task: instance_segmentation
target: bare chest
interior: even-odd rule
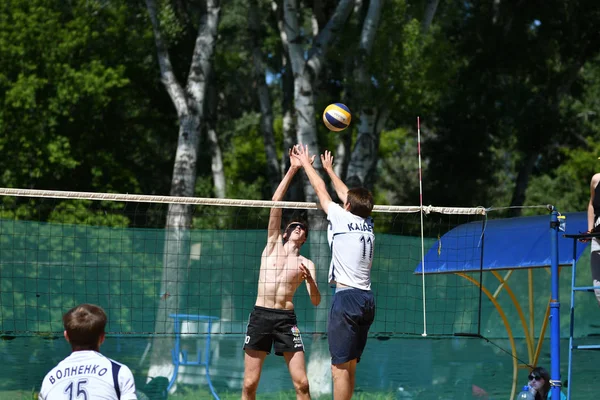
[[[278,256],[270,256],[263,260],[261,271],[264,279],[290,282],[298,280],[301,273],[299,268],[301,263],[303,262],[303,257],[297,256],[280,255]]]

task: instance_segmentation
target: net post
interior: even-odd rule
[[[560,226],[559,217],[559,213],[554,206],[548,206],[551,210],[550,232],[551,238],[551,300],[550,305],[551,311],[550,315],[551,321],[551,382],[555,382],[560,381],[560,312],[558,270],[558,234]],[[560,399],[560,386],[553,384],[551,387],[552,398]]]
[[[421,149],[420,126],[420,118],[418,115],[417,120],[417,130],[418,158],[419,180],[419,188],[420,210],[421,246],[422,274],[422,287],[423,309],[423,333],[421,334],[422,338],[427,336],[427,327],[426,304],[425,274],[425,261],[424,242],[423,219],[423,215],[424,211],[423,206],[422,175],[421,158]]]

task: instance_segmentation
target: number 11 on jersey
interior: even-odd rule
[[[363,247],[362,256],[363,259],[366,259],[368,254],[368,258],[370,260],[371,260],[373,255],[373,242],[371,237],[365,238],[365,236],[361,236],[360,238],[360,242],[361,242]],[[368,249],[368,253],[367,252]]]

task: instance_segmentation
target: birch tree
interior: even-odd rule
[[[206,90],[205,99],[205,110],[206,114],[205,118],[206,139],[210,147],[211,159],[211,170],[213,177],[214,193],[217,198],[225,198],[226,194],[226,183],[224,169],[223,155],[217,132],[218,109],[218,96],[216,84],[213,78],[214,74],[212,71]]]
[[[379,144],[381,133],[390,115],[391,110],[388,102],[381,102],[381,91],[396,91],[400,88],[375,88],[373,72],[369,70],[369,60],[372,56],[373,47],[380,22],[382,11],[384,7],[383,0],[371,0],[363,24],[355,63],[354,78],[357,86],[362,95],[363,102],[355,114],[358,120],[356,141],[349,162],[346,175],[346,181],[349,186],[365,186],[372,190],[375,181],[379,150]],[[429,30],[436,13],[439,0],[428,0],[425,7],[425,11],[421,24],[421,36],[428,35]],[[385,81],[379,76],[375,76],[375,81]],[[393,45],[410,46],[407,42]],[[381,40],[389,40],[387,37]],[[419,45],[423,46],[422,40]]]
[[[281,179],[281,173],[276,151],[273,127],[273,112],[271,98],[266,81],[266,71],[264,58],[261,46],[261,34],[259,14],[259,8],[256,0],[249,0],[248,26],[253,67],[253,78],[257,93],[260,109],[260,129],[263,136],[267,162],[267,179],[272,193],[274,193]]]
[[[325,56],[330,45],[337,37],[347,20],[352,10],[354,0],[340,0],[333,14],[325,26],[312,41],[312,45],[307,52],[303,45],[304,41],[298,21],[298,6],[296,0],[284,0],[284,28],[288,43],[289,52],[294,79],[294,106],[296,117],[296,126],[297,138],[300,143],[308,145],[312,152],[318,153],[317,133],[314,98],[314,83],[325,64]],[[317,200],[316,195],[309,182],[305,178],[304,185],[306,201],[313,202]],[[319,157],[315,161],[315,166],[319,171],[321,168]]]
[[[359,118],[358,131],[356,142],[352,152],[346,175],[346,181],[349,187],[358,186],[364,186],[373,187],[373,177],[377,161],[377,155],[379,144],[379,135],[389,115],[389,110],[364,102],[357,114]],[[364,20],[358,46],[355,68],[355,79],[360,89],[366,92],[371,92],[370,87],[372,86],[371,79],[368,69],[368,59],[371,53],[382,10],[383,0],[370,0],[368,10]]]
[[[207,79],[210,74],[213,53],[214,53],[220,9],[218,0],[206,0],[206,9],[201,16],[188,75],[184,87],[178,81],[170,58],[166,41],[162,33],[155,0],[146,0],[146,6],[152,25],[156,47],[161,80],[176,110],[179,122],[178,142],[174,164],[170,196],[193,196],[196,179],[196,171]],[[166,221],[161,291],[155,325],[156,337],[153,344],[151,363],[148,376],[170,376],[173,369],[171,358],[173,322],[168,315],[178,312],[182,300],[180,294],[185,283],[186,269],[189,258],[189,230],[192,218],[191,207],[185,205],[169,204]]]
[[[330,45],[337,37],[344,26],[352,10],[354,0],[341,0],[337,5],[333,14],[322,30],[318,32],[312,41],[312,45],[307,52],[303,44],[305,40],[301,32],[298,20],[298,4],[296,0],[283,0],[283,23],[294,80],[294,107],[296,119],[296,132],[298,141],[303,144],[308,145],[311,152],[318,154],[317,132],[314,101],[315,91],[315,83],[324,66],[326,53]],[[328,355],[322,340],[316,340],[312,351],[314,355],[307,368],[311,385],[311,393],[316,397],[322,394],[330,393],[331,388]],[[326,260],[329,256],[328,248],[317,241],[310,241],[309,248],[312,259],[319,265],[327,265]],[[315,312],[314,327],[316,332],[324,331],[327,318],[326,302],[322,302]],[[316,231],[323,230],[324,220],[321,213],[310,212],[308,219],[312,229]],[[304,179],[303,183],[306,201],[313,202],[317,200],[316,195],[308,180]],[[326,268],[319,268],[318,279],[326,279]],[[315,163],[317,170],[321,170],[320,159],[316,156]],[[316,20],[313,25],[314,33],[319,25]]]
[[[335,155],[335,162],[333,167],[336,175],[346,182],[346,175],[350,161],[352,150],[353,135],[351,129],[347,129],[338,133],[339,141],[336,146]],[[358,26],[364,21],[368,7],[368,1],[356,0],[353,13]],[[341,100],[343,104],[350,105],[352,108],[357,98],[353,85],[345,85]],[[353,77],[355,66],[355,61],[354,57],[346,57],[344,62],[343,71],[344,76]],[[360,25],[358,29],[360,32]]]
[[[272,9],[275,17],[283,51],[281,56],[282,68],[281,75],[282,97],[282,116],[283,150],[280,168],[281,176],[289,167],[290,163],[289,156],[286,150],[295,145],[297,141],[294,118],[294,78],[290,59],[288,38],[284,26],[283,0],[272,1]],[[291,200],[298,201],[303,201],[303,192],[300,180],[295,180],[290,185],[287,195]]]

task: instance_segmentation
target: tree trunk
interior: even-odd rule
[[[340,133],[340,140],[336,148],[334,155],[334,163],[333,167],[336,174],[338,176],[345,182],[347,177],[347,172],[350,160],[352,140],[351,130],[345,130]]]
[[[422,33],[427,34],[429,30],[438,7],[439,0],[428,0],[426,6],[424,15],[422,23]]]
[[[312,46],[308,52],[308,59],[305,59],[304,39],[299,28],[297,0],[284,0],[284,30],[286,35],[294,81],[294,106],[296,117],[297,138],[300,143],[308,146],[311,154],[319,154],[314,102],[314,82],[321,71],[328,46],[340,31],[352,10],[353,0],[340,0],[332,17],[314,40]],[[310,256],[316,265],[327,265],[329,254],[323,241],[311,240],[309,244],[309,250]],[[327,302],[322,302],[315,310],[314,325],[314,332],[324,332],[326,328],[327,316]],[[322,212],[318,211],[308,212],[308,221],[316,235],[325,230],[327,225]],[[306,202],[317,202],[317,197],[308,179],[304,179],[304,191]],[[332,387],[326,383],[322,385],[313,385],[311,391],[318,393],[327,393]],[[315,349],[314,359],[320,359],[321,363],[329,358],[320,346]],[[327,268],[317,270],[317,281],[327,281]],[[314,380],[315,374],[319,375],[321,372],[309,367],[308,373],[310,379]],[[320,173],[322,168],[319,156],[315,160],[315,167]]]
[[[155,324],[155,337],[152,348],[151,363],[148,374],[149,378],[159,376],[171,377],[173,370],[171,355],[173,345],[172,334],[174,330],[173,321],[169,316],[180,312],[183,301],[180,295],[184,290],[184,286],[186,282],[189,253],[189,228],[191,224],[191,205],[169,204],[165,232],[165,237],[161,286],[158,308]],[[199,139],[199,120],[197,114],[180,116],[180,122],[179,137],[170,196],[192,196],[196,177],[196,162]]]
[[[256,0],[249,0],[249,33],[251,44],[251,50],[253,65],[253,78],[257,93],[261,112],[260,123],[260,127],[263,137],[266,155],[267,165],[267,181],[270,187],[270,192],[274,193],[281,179],[281,172],[279,166],[275,143],[273,127],[273,115],[272,104],[269,89],[266,83],[266,71],[264,59],[261,47],[260,23],[258,10],[258,6]]]
[[[348,167],[346,181],[348,187],[354,187],[363,186],[371,190],[373,189],[376,174],[376,170],[378,159],[378,153],[380,134],[390,113],[387,109],[380,111],[375,108],[364,109],[361,114],[361,118],[358,127],[358,133],[357,138]]]
[[[374,183],[373,179],[376,168],[380,133],[385,123],[387,114],[381,112],[375,107],[367,103],[362,105],[358,113],[359,121],[357,139],[349,163],[346,176],[346,182],[349,187],[365,186],[372,190]],[[359,89],[363,92],[369,93],[373,91],[372,85],[367,67],[381,15],[382,1],[378,0],[371,0],[364,21],[355,63],[355,78]],[[366,98],[374,98],[367,94]]]
[[[352,129],[347,129],[340,132],[339,133],[340,140],[337,146],[334,155],[334,172],[345,182],[346,180],[348,167],[352,150]],[[355,95],[356,88],[351,85],[348,85],[343,92],[342,103],[347,105],[356,104],[357,97]],[[352,76],[354,73],[354,57],[347,57],[344,63],[343,70],[344,76]],[[361,15],[366,14],[363,10],[358,1],[353,12],[357,15]],[[353,118],[355,122],[358,120],[358,112]],[[355,110],[350,109],[353,114]]]
[[[218,198],[226,198],[226,184],[222,153],[215,126],[214,124],[209,124],[207,131],[207,138],[210,144],[211,150],[211,169],[213,177],[215,196]]]
[[[179,121],[179,132],[170,195],[175,196],[194,196],[198,155],[207,79],[210,72],[216,37],[220,9],[216,0],[207,0],[207,12],[202,15],[185,90],[181,86],[174,75],[167,44],[162,37],[155,0],[145,0],[153,29],[162,81],[176,109]],[[187,267],[189,260],[189,230],[192,218],[190,206],[171,204],[168,209],[165,233],[162,282],[155,327],[156,336],[153,342],[151,365],[148,372],[149,377],[164,376],[170,379],[173,369],[171,354],[173,343],[172,333],[175,329],[169,315],[180,312],[182,301],[180,295],[186,282]]]
[[[526,154],[526,156],[522,163],[518,173],[514,190],[510,206],[515,208],[510,208],[509,215],[512,217],[516,217],[521,216],[522,212],[521,206],[523,205],[526,197],[526,192],[532,171],[539,156],[539,152],[532,149]]]
[[[313,95],[312,80],[304,58],[304,48],[298,21],[298,12],[296,0],[284,0],[284,29],[286,34],[290,58],[294,79],[294,107],[296,118],[296,132],[298,142],[304,145],[307,145],[312,153],[318,152]],[[313,202],[317,201],[316,195],[308,180],[304,178],[304,191],[306,201]],[[316,167],[320,166],[319,160],[316,160]]]
[[[305,60],[305,50],[303,46],[302,36],[298,23],[298,9],[296,0],[284,0],[284,26],[287,39],[292,69],[294,77],[294,106],[296,115],[297,133],[297,138],[300,143],[308,146],[312,154],[319,154],[316,129],[313,83],[323,67],[324,57],[329,46],[344,25],[352,9],[353,1],[349,0],[343,0],[339,2],[334,13],[325,27],[313,41],[313,45],[308,52],[308,59]],[[317,200],[316,195],[309,182],[305,178],[304,189],[306,201],[313,202]],[[315,160],[315,168],[321,172],[321,164],[318,156]]]
[[[291,148],[298,142],[296,136],[294,120],[294,80],[289,53],[289,45],[283,22],[283,9],[279,2],[273,2],[273,7],[282,44],[283,49],[282,60],[282,95],[283,151],[280,166],[281,179],[291,164],[287,150]],[[296,179],[291,183],[286,195],[286,198],[293,201],[303,201],[302,179]]]
[[[211,169],[213,177],[214,193],[217,198],[226,198],[226,182],[224,170],[223,158],[219,140],[216,129],[218,119],[217,114],[218,98],[217,89],[213,80],[208,86],[206,97],[206,128],[207,140],[210,146],[211,160]],[[214,75],[211,72],[211,77]]]

